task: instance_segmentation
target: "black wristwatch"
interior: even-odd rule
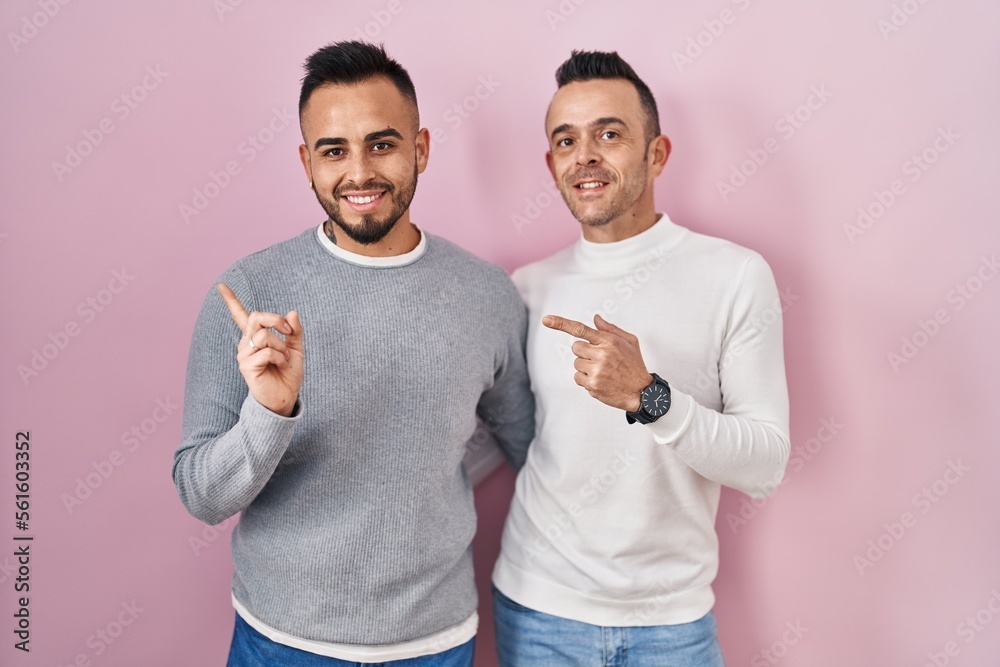
[[[653,381],[643,389],[640,395],[640,408],[636,411],[626,411],[626,418],[629,424],[636,423],[647,424],[655,421],[667,413],[671,404],[671,394],[669,384],[656,374],[652,372]]]

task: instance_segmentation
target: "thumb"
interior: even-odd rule
[[[638,344],[638,340],[636,336],[605,320],[599,315],[599,314],[595,314],[594,321],[597,328],[602,331],[624,339],[634,344]]]
[[[605,320],[598,314],[595,314],[594,319],[595,327],[599,330],[618,335],[628,335],[628,332]]]
[[[285,343],[288,348],[299,352],[303,352],[303,329],[299,315],[297,311],[293,310],[286,315],[286,319],[291,329],[291,333],[285,335]]]

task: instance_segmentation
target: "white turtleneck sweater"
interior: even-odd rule
[[[788,402],[782,347],[782,305],[770,267],[758,253],[724,240],[692,232],[662,214],[650,229],[623,241],[599,244],[582,240],[550,257],[517,270],[512,277],[529,309],[528,366],[536,402],[536,435],[518,477],[493,583],[517,603],[549,614],[602,626],[642,626],[686,623],[703,617],[715,603],[711,586],[718,568],[718,542],[714,527],[722,484],[760,498],[780,482],[789,453]],[[646,366],[671,384],[672,404],[667,414],[651,425],[628,424],[623,411],[600,403],[574,382],[572,336],[542,326],[543,315],[554,314],[592,324],[595,313],[637,336]]]

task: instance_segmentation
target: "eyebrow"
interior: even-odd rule
[[[390,137],[396,138],[402,140],[403,138],[400,132],[391,127],[386,129],[369,133],[364,138],[364,142],[367,143]],[[314,146],[314,150],[318,150],[324,146],[335,146],[348,144],[348,139],[341,137],[324,137],[317,140]]]
[[[589,123],[589,127],[596,128],[614,124],[619,124],[627,128],[629,126],[623,120],[617,117],[601,117]],[[565,123],[556,127],[551,133],[550,138],[554,138],[558,134],[574,128],[575,126]]]

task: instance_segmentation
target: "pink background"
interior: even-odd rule
[[[758,509],[739,493],[725,491],[718,527],[723,546],[716,610],[729,665],[996,665],[1000,659],[1000,597],[996,435],[1000,280],[984,262],[1000,249],[994,201],[999,142],[997,3],[904,1],[632,3],[575,0],[458,5],[438,0],[280,3],[263,0],[139,3],[14,0],[3,3],[3,196],[0,200],[0,279],[3,283],[2,419],[0,589],[0,664],[133,666],[222,665],[231,634],[229,529],[216,533],[185,513],[169,475],[181,428],[180,411],[157,412],[157,402],[180,404],[193,319],[212,280],[233,260],[297,233],[323,219],[298,163],[298,126],[281,120],[282,109],[294,114],[304,57],[321,45],[366,31],[408,68],[416,84],[424,126],[444,132],[416,193],[412,216],[419,225],[511,270],[572,242],[580,231],[561,201],[547,199],[543,114],[554,88],[553,73],[572,48],[618,49],[652,88],[675,151],[657,185],[657,204],[682,225],[757,249],[770,261],[780,289],[795,297],[784,314],[793,453],[786,483]],[[14,438],[17,430],[30,430],[32,447],[31,654],[13,651]],[[480,528],[474,547],[481,592],[485,595],[514,476],[504,468],[477,488]],[[178,210],[232,161],[240,171],[188,223]],[[775,152],[724,199],[717,186],[770,139]],[[63,501],[82,479],[110,464],[112,473],[70,512]],[[477,665],[494,665],[491,613],[483,606]],[[79,143],[96,144],[68,174],[53,169]],[[892,204],[851,238],[859,206],[879,211],[879,197]],[[25,382],[18,370],[47,349],[52,359]],[[143,611],[117,634],[118,612],[133,601]],[[934,162],[915,180],[911,157],[925,152]],[[895,369],[886,354],[903,354],[904,337],[916,345]],[[798,111],[802,120],[792,135],[779,120]],[[966,284],[977,291],[970,301],[952,290]],[[495,83],[472,99],[482,77]],[[952,463],[968,469],[960,477],[946,472]],[[260,133],[262,151],[243,142]],[[96,639],[111,624],[112,644]],[[145,427],[142,441],[122,434]],[[111,282],[123,267],[128,283]]]

